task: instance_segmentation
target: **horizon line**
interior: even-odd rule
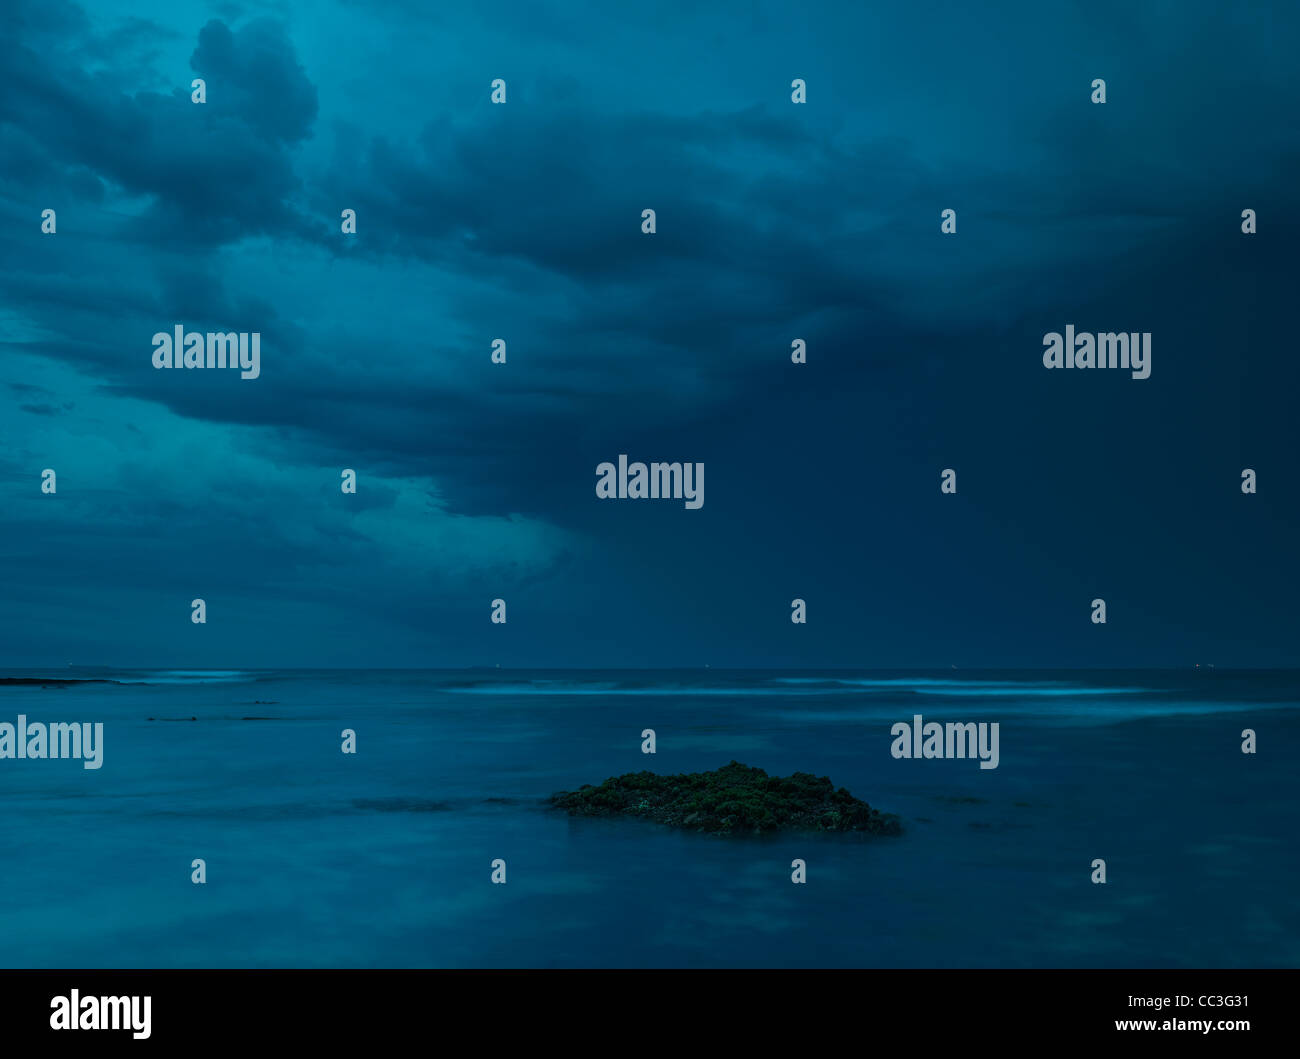
[[[170,672],[177,673],[224,673],[297,671],[328,672],[675,672],[687,671],[734,672],[816,672],[839,671],[866,672],[980,672],[1013,670],[1118,672],[1125,671],[1154,671],[1185,672],[1204,671],[1257,672],[1298,671],[1300,665],[1223,665],[1215,664],[1090,666],[1085,665],[1015,664],[958,666],[929,665],[895,666],[841,664],[813,666],[712,666],[708,665],[604,666],[513,666],[491,665],[371,666],[289,665],[285,666],[135,665],[77,664],[68,663],[63,667],[3,665],[0,671],[43,671],[52,675],[77,670]]]

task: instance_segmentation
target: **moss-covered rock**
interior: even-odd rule
[[[554,793],[550,803],[575,815],[604,817],[625,816],[639,817],[675,827],[716,834],[792,831],[823,831],[898,834],[901,830],[896,816],[880,813],[842,788],[835,788],[829,779],[798,771],[787,778],[770,776],[763,770],[735,762],[710,772],[663,776],[645,771],[609,778],[598,786],[584,785],[576,791]]]

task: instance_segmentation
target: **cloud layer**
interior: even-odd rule
[[[1284,42],[1300,16],[1281,3],[1174,18],[1179,9],[1098,4],[1067,14],[1019,4],[999,13],[873,5],[671,7],[652,19],[576,3],[544,21],[521,3],[484,15],[394,3],[248,7],[10,4],[0,46],[0,335],[7,372],[0,393],[0,486],[5,497],[1,664],[444,665],[960,665],[1287,664],[1293,660],[1295,383],[1288,345],[1296,91]],[[597,502],[593,469],[616,455],[707,463],[706,508]],[[1065,326],[1154,333],[1152,379],[1044,372],[1041,337]],[[262,333],[262,377],[152,370],[150,336],[175,326]],[[1112,623],[1099,638],[1086,618],[1092,597],[1107,597]],[[1245,499],[1235,484],[1244,466],[1260,471],[1261,494]],[[209,625],[189,625],[189,599],[208,599]],[[787,620],[793,597],[810,601],[806,629]],[[958,496],[938,494],[943,467],[959,470]],[[495,597],[511,604],[506,628],[487,621]],[[809,104],[790,104],[791,78],[808,80]],[[958,210],[958,235],[938,234],[943,208]],[[508,79],[509,103],[489,103],[492,78]],[[338,492],[342,468],[358,471],[357,495]],[[1095,76],[1108,78],[1108,103],[1088,102]],[[39,493],[45,467],[59,472],[57,496]],[[1246,206],[1262,219],[1253,238],[1238,228]],[[808,342],[809,364],[789,363],[793,338]],[[489,363],[492,339],[508,341],[508,364]],[[357,211],[356,236],[339,232],[342,209]],[[642,209],[657,210],[658,233],[641,234]],[[44,208],[57,210],[58,234],[40,233]],[[194,77],[206,80],[207,103],[190,102]]]

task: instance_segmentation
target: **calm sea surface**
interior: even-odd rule
[[[119,682],[60,686],[0,685],[0,721],[104,723],[104,767],[86,771],[78,761],[0,760],[0,965],[41,967],[924,966],[1300,966],[1300,837],[1296,785],[1300,746],[1300,672],[1155,671],[866,673],[745,671],[70,671],[0,671],[0,677],[105,677]],[[715,768],[733,759],[777,773],[816,772],[903,821],[900,839],[802,835],[757,839],[678,834],[644,822],[571,819],[544,807],[546,795],[627,771],[684,772]],[[918,714],[926,720],[999,722],[1000,767],[982,771],[973,760],[893,760],[890,726]],[[657,731],[658,754],[640,753],[642,729]],[[1108,884],[1090,884],[1093,859],[1106,859]],[[790,883],[792,859],[807,861],[807,885]],[[507,861],[507,885],[490,884],[493,859]],[[1241,753],[1242,729],[1258,732],[1258,754]],[[358,754],[341,754],[342,729],[356,730]],[[191,884],[192,859],[206,860],[207,884]]]

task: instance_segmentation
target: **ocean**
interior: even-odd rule
[[[0,670],[0,722],[103,722],[103,767],[86,770],[78,760],[0,760],[1,965],[9,967],[1294,967],[1300,965],[1296,767],[1300,754],[1300,671],[977,671],[903,672],[405,670],[401,671]],[[828,834],[722,837],[673,831],[645,821],[572,818],[546,805],[549,794],[630,771],[687,772],[717,768],[733,759],[783,776],[798,770],[824,776],[902,822],[901,837]],[[999,723],[1000,763],[892,758],[893,724],[923,720]],[[654,729],[657,753],[642,754],[642,730]],[[356,732],[356,754],[341,753],[344,728]],[[1256,732],[1257,753],[1242,753],[1243,729]],[[804,860],[807,883],[791,882],[793,860]],[[506,884],[491,883],[495,860],[505,861]],[[194,859],[205,861],[206,882],[191,882]],[[59,686],[15,682],[42,678],[83,681]],[[1105,860],[1106,883],[1093,883],[1095,860]]]

